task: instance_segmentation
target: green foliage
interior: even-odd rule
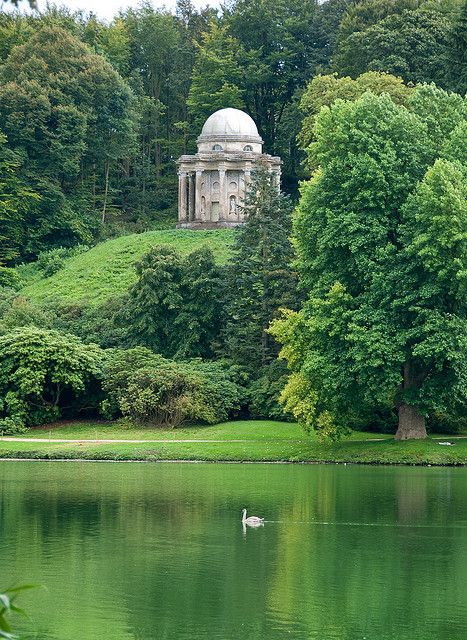
[[[156,246],[136,265],[138,279],[129,292],[127,312],[122,319],[123,323],[129,326],[130,342],[146,346],[167,357],[183,358],[212,355],[213,343],[219,335],[223,313],[223,283],[220,271],[210,250],[202,247],[183,258],[172,247]]]
[[[242,80],[242,71],[238,62],[238,52],[241,45],[237,40],[228,34],[227,25],[219,26],[216,22],[212,22],[208,33],[204,34],[202,43],[199,47],[193,72],[191,85],[187,103],[193,119],[193,131],[198,133],[208,116],[216,110],[227,107],[240,108],[244,107],[242,96],[243,91],[240,87]]]
[[[429,112],[450,114],[437,120],[446,137],[462,116],[462,100],[428,87],[413,95],[414,105],[421,100],[420,116],[394,104],[387,94],[379,97],[367,93],[353,103],[339,102],[322,109],[316,123],[316,140],[310,152],[318,170],[304,187],[294,223],[295,239],[303,283],[310,295],[301,313],[290,313],[274,324],[273,335],[284,345],[282,353],[293,372],[282,398],[286,408],[309,427],[343,428],[360,420],[372,421],[371,413],[406,406],[414,407],[424,417],[435,413],[456,414],[467,398],[466,296],[464,259],[467,225],[465,169],[458,163],[434,159],[443,149],[438,128],[428,126]]]
[[[57,331],[27,327],[15,330],[0,337],[0,418],[10,418],[27,426],[36,425],[59,418],[65,410],[76,413],[82,408],[91,406],[98,391],[103,356],[101,350],[93,345],[85,345],[73,335],[61,335]]]
[[[85,245],[79,245],[75,247],[69,248],[60,247],[46,251],[41,252],[38,256],[36,263],[37,268],[43,273],[44,277],[48,277],[62,269],[68,259],[85,252],[90,248]]]
[[[450,77],[450,86],[457,92],[462,95],[467,94],[467,0],[461,0],[462,6],[459,16],[454,21],[451,27],[449,38],[450,50],[449,54],[450,58],[450,64],[448,68],[448,72]]]
[[[53,309],[40,306],[30,301],[21,295],[17,295],[9,301],[8,305],[3,311],[0,307],[0,334],[4,334],[20,327],[32,326],[36,327],[49,329],[56,328],[59,323],[59,319]]]
[[[238,0],[233,6],[228,19],[229,31],[240,43],[239,62],[244,74],[243,87],[245,104],[257,123],[269,151],[275,151],[275,142],[285,106],[291,99],[296,89],[302,85],[312,74],[320,54],[314,48],[313,35],[318,3],[314,0],[279,0],[273,3],[262,0]],[[281,43],[280,51],[277,43]]]
[[[10,587],[0,594],[0,638],[4,638],[6,640],[13,640],[18,637],[13,634],[13,630],[7,618],[12,614],[18,614],[26,616],[25,611],[16,605],[16,599],[24,591],[37,587],[37,585],[19,585],[21,586]]]
[[[304,115],[302,126],[298,138],[302,149],[307,150],[315,138],[314,129],[317,116],[322,106],[330,106],[338,99],[354,101],[368,91],[378,95],[386,92],[396,104],[407,105],[412,89],[404,84],[401,78],[385,73],[369,71],[353,79],[348,76],[339,78],[336,73],[327,75],[318,75],[311,80],[301,98],[300,109]]]
[[[124,347],[129,344],[129,327],[122,323],[122,319],[125,315],[128,302],[128,296],[124,295],[107,299],[99,307],[91,306],[85,302],[82,304],[76,303],[57,305],[55,309],[55,316],[52,326],[62,331],[76,335],[85,343],[95,343],[103,348]],[[40,308],[44,308],[44,304]]]
[[[431,139],[435,144],[437,156],[441,154],[443,146],[453,137],[457,136],[459,132],[455,131],[457,126],[462,127],[467,123],[467,98],[454,93],[448,93],[432,84],[430,85],[418,85],[410,96],[408,107],[413,112],[427,125]]]
[[[21,435],[27,432],[27,429],[24,425],[22,418],[18,416],[2,418],[0,420],[0,435],[5,435],[14,436]]]
[[[31,281],[20,293],[35,302],[41,303],[50,300],[55,301],[63,306],[77,303],[92,306],[100,306],[112,297],[125,294],[137,278],[135,267],[135,262],[139,260],[155,245],[174,246],[180,254],[185,255],[205,245],[210,248],[217,262],[222,264],[228,259],[235,233],[231,230],[225,229],[213,231],[170,230],[155,231],[124,236],[100,243],[96,246],[65,261],[65,265],[59,272],[48,278],[41,278],[39,273],[32,274]],[[24,270],[24,279],[28,275]],[[18,272],[23,275],[21,267]]]
[[[168,360],[143,348],[125,350],[114,350],[109,355],[105,366],[103,387],[107,394],[103,409],[106,416],[111,417],[121,413],[138,422],[149,425],[161,427],[177,427],[186,422],[201,422],[212,424],[226,419],[231,411],[239,406],[240,398],[239,389],[232,379],[233,372],[219,363],[204,363],[200,361],[189,363],[178,363]]]
[[[246,224],[239,229],[226,274],[227,320],[225,333],[226,349],[228,356],[234,363],[243,367],[254,376],[260,374],[261,368],[267,366],[276,358],[278,346],[267,332],[268,326],[281,307],[295,307],[298,301],[296,273],[292,269],[293,250],[289,238],[291,205],[289,199],[281,193],[266,169],[261,166],[252,176],[245,203]]]
[[[435,82],[446,88],[446,61],[449,55],[448,41],[450,30],[450,20],[439,12],[420,9],[392,12],[381,20],[376,22],[370,21],[368,26],[361,25],[362,28],[351,32],[340,40],[334,66],[342,73],[355,77],[369,70],[385,72],[400,76],[407,82]],[[370,0],[370,3],[363,3],[361,7],[371,5],[382,5],[379,1],[374,2]],[[392,5],[400,5],[403,3],[397,2]]]
[[[53,241],[61,241],[63,246],[90,239],[99,222],[82,215],[81,208],[90,209],[91,185],[98,170],[104,175],[102,214],[103,219],[108,205],[108,178],[112,164],[127,154],[133,143],[134,118],[131,92],[119,76],[105,60],[95,55],[75,37],[61,28],[48,26],[38,30],[23,44],[13,48],[1,69],[0,113],[4,129],[10,145],[26,159],[23,164],[22,176],[27,182],[29,188],[41,194],[42,198],[33,216],[28,216],[24,222],[28,229],[26,246],[22,249],[25,256],[33,255]]]
[[[0,266],[0,287],[4,287],[14,289],[20,289],[22,282],[17,272],[12,268]]]
[[[418,8],[421,3],[420,0],[361,0],[358,2],[354,2],[350,4],[339,25],[339,33],[340,39],[344,39],[356,32],[360,32],[378,23],[391,15],[399,15],[407,10],[414,10]]]
[[[4,264],[13,263],[19,254],[21,245],[26,241],[26,232],[24,226],[24,221],[27,215],[39,201],[39,195],[25,185],[19,174],[21,164],[19,156],[7,149],[5,136],[0,130],[0,267]]]
[[[287,371],[283,361],[275,360],[266,367],[262,367],[261,375],[255,379],[248,385],[247,392],[247,400],[249,413],[253,418],[258,419],[266,417],[276,420],[287,420],[288,416],[284,413],[284,409],[279,402],[279,396],[287,381]]]
[[[118,415],[120,411],[120,399],[124,393],[129,381],[139,369],[153,368],[161,364],[164,360],[161,356],[144,347],[136,347],[128,349],[110,349],[106,351],[106,356],[103,367],[103,382],[102,384],[106,397],[102,404],[102,412],[106,418],[112,418]]]

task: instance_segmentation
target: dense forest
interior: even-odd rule
[[[178,0],[175,13],[143,3],[138,9],[125,9],[108,24],[91,15],[53,8],[29,14],[0,14],[0,429],[12,432],[64,416],[86,415],[99,410],[107,419],[123,415],[144,423],[177,425],[189,419],[213,423],[230,415],[283,418],[292,416],[334,438],[350,425],[393,432],[402,417],[423,433],[426,416],[437,429],[455,428],[462,422],[467,394],[466,274],[467,22],[466,0],[232,0],[219,9],[195,9],[190,0]],[[208,115],[223,106],[244,109],[255,119],[267,151],[283,157],[283,193],[278,194],[263,169],[257,171],[245,204],[247,224],[234,234],[228,258],[222,264],[205,245],[186,255],[172,247],[155,246],[137,262],[135,279],[126,290],[98,305],[89,300],[34,302],[21,292],[28,276],[53,276],[71,259],[108,238],[172,227],[176,218],[177,182],[175,159],[193,150],[201,127]]]
[[[5,264],[34,259],[43,250],[91,243],[114,234],[151,229],[175,217],[176,199],[175,158],[192,149],[205,118],[218,108],[229,106],[243,108],[255,119],[267,151],[283,157],[283,189],[295,196],[298,181],[308,176],[298,135],[304,115],[309,115],[310,105],[303,97],[309,82],[321,74],[355,78],[367,71],[387,72],[401,78],[407,84],[435,82],[441,88],[464,94],[467,86],[465,67],[466,7],[462,0],[309,0],[240,0],[229,2],[219,11],[209,8],[196,10],[189,0],[178,0],[175,14],[142,2],[140,9],[127,9],[108,24],[91,15],[53,8],[30,15],[0,14],[0,162],[11,178],[17,211],[14,219],[0,217],[1,259]]]

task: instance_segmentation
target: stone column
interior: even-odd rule
[[[203,171],[197,168],[195,175],[195,195],[194,218],[199,220],[201,209],[201,182]]]
[[[227,191],[226,172],[225,165],[219,165],[219,172],[220,194],[220,213],[219,220],[228,220],[229,204],[227,201]]]
[[[241,204],[244,208],[247,193],[249,189],[251,181],[251,166],[248,162],[244,169],[244,188],[242,196],[242,200]],[[244,222],[245,218],[245,210],[238,210],[238,222]]]
[[[188,219],[190,222],[194,220],[194,186],[193,173],[189,173],[188,176]]]
[[[179,174],[179,221],[181,222],[186,221],[188,217],[187,213],[187,175],[185,171],[180,171]]]
[[[212,193],[212,171],[206,171],[204,175],[206,188],[205,187],[206,203],[205,217],[206,221],[211,221],[211,217],[212,213],[211,209]]]
[[[251,166],[249,165],[248,164],[245,168],[244,172],[245,188],[245,196],[249,186],[249,185],[251,181]]]

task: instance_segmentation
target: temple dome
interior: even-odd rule
[[[249,141],[262,142],[255,123],[253,119],[245,112],[234,108],[224,108],[213,113],[206,121],[202,129],[199,141],[207,138],[211,139],[215,138],[226,139],[244,139]]]

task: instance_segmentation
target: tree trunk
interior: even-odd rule
[[[399,418],[398,429],[395,435],[395,440],[419,439],[423,439],[427,437],[425,422],[425,418],[419,412],[417,408],[403,403],[399,407],[398,412]]]
[[[103,207],[101,220],[103,224],[105,223],[106,219],[106,215],[107,201],[109,186],[109,179],[110,161],[105,162],[105,187]]]

